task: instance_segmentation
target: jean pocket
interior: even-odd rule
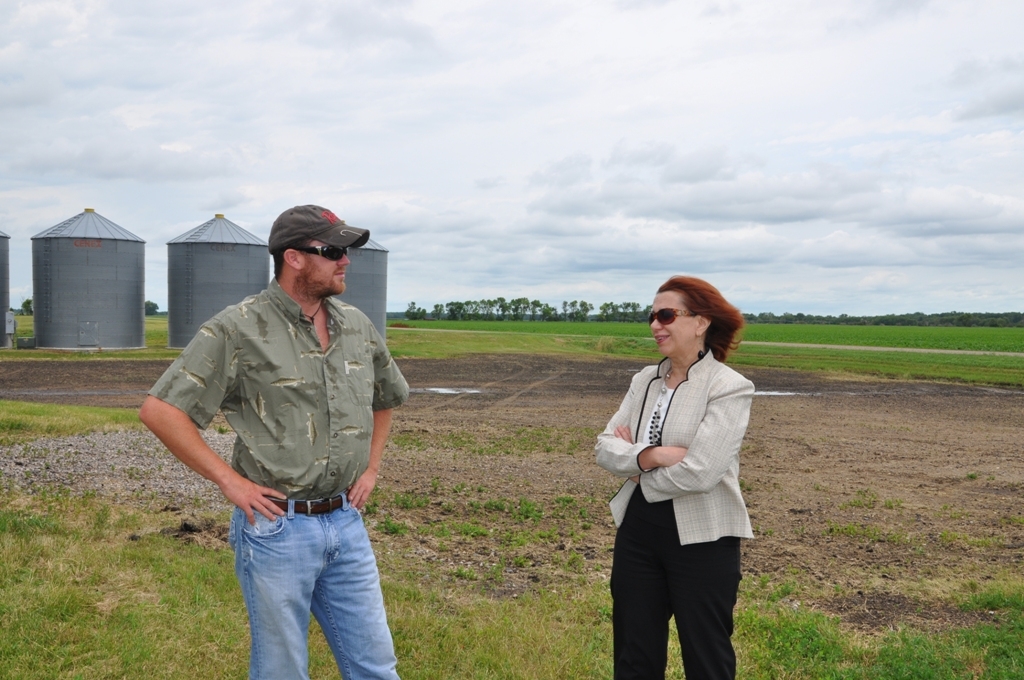
[[[268,519],[259,512],[254,512],[255,520],[255,524],[251,524],[244,518],[241,524],[242,530],[245,536],[255,539],[264,539],[271,538],[278,535],[283,532],[285,525],[285,517],[277,517],[273,520]]]

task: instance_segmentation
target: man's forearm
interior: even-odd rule
[[[386,409],[373,412],[373,419],[374,427],[371,439],[369,464],[368,469],[376,473],[379,470],[384,450],[389,436],[393,415],[393,409]]]

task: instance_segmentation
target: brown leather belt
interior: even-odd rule
[[[314,515],[327,513],[340,508],[343,504],[343,495],[339,495],[329,499],[309,500],[298,500],[294,501],[294,512],[301,514]],[[267,497],[273,504],[284,511],[288,511],[288,501],[271,497]]]

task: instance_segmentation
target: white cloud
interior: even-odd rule
[[[111,131],[105,139],[73,140],[65,137],[55,138],[48,143],[24,150],[20,157],[9,165],[14,173],[39,176],[78,177],[95,180],[127,180],[153,182],[182,181],[233,175],[238,171],[238,158],[229,150],[221,149],[210,151],[193,152],[190,145],[179,142],[165,145]]]
[[[541,186],[564,188],[581,184],[591,178],[592,159],[587,154],[577,153],[553,163],[549,164],[546,168],[531,175],[529,184]]]
[[[994,116],[1019,116],[1024,115],[1024,82],[1019,82],[999,89],[984,96],[978,100],[967,105],[959,114],[961,118],[966,120]]]
[[[214,210],[222,213],[226,210],[245,204],[251,200],[249,196],[243,191],[235,189],[227,189],[220,192],[213,198],[201,204],[201,207],[206,210]]]
[[[868,273],[860,279],[858,287],[860,291],[869,292],[881,292],[894,293],[906,288],[911,278],[904,271],[882,270],[876,270]]]

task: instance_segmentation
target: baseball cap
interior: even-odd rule
[[[368,241],[370,234],[368,230],[350,226],[328,209],[315,205],[305,205],[294,207],[283,212],[275,221],[270,232],[268,248],[271,253],[276,253],[309,240],[318,240],[328,245],[340,247],[360,247]]]

